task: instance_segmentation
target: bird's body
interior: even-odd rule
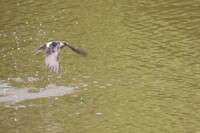
[[[47,67],[53,72],[57,74],[59,74],[59,56],[60,48],[65,46],[67,44],[62,42],[57,41],[55,42],[50,42],[46,44],[47,49],[46,54],[45,62]]]
[[[87,55],[86,54],[84,51],[77,48],[71,47],[67,42],[61,41],[55,41],[51,42],[48,42],[46,45],[42,46],[38,49],[38,53],[39,52],[47,48],[46,54],[45,63],[47,67],[48,68],[53,72],[57,74],[59,74],[59,59],[60,49],[66,46],[67,46],[75,52],[83,55]]]

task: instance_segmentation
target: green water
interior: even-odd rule
[[[60,0],[52,1],[41,1],[29,0],[15,1],[1,0],[0,5],[0,11],[1,15],[0,24],[0,108],[1,115],[0,118],[0,132],[3,133],[180,133],[200,133],[200,50],[199,46],[200,40],[200,5],[198,0],[169,0],[165,1],[161,0],[117,1],[112,0],[104,1],[91,0],[79,1]],[[37,48],[50,41],[67,41],[73,46],[77,46],[87,51],[89,56],[83,57],[74,53],[70,49],[66,48],[62,49],[60,56],[60,75],[58,76],[45,68],[44,57],[45,59],[45,51],[37,55],[33,55]]]

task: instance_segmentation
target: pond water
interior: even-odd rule
[[[134,132],[138,133],[149,132],[153,133],[186,132],[196,133],[200,131],[200,59],[200,49],[199,45],[200,41],[200,3],[196,0],[170,0],[166,1],[162,0],[118,1],[111,0],[105,1],[90,0],[80,1],[61,0],[51,1],[19,0],[13,1],[1,0],[0,41],[0,109],[1,113],[0,120],[0,132],[5,133],[34,133],[38,132],[45,133],[64,133],[68,132],[73,133],[127,133]],[[38,54],[34,55],[38,48],[50,41],[68,41],[71,45],[84,49],[89,54],[85,57],[76,54],[68,48],[64,48],[60,53],[60,75],[56,75],[45,68],[45,51]]]

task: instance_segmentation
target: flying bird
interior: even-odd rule
[[[62,41],[52,41],[54,42],[49,42],[45,45],[40,47],[36,53],[35,54],[39,53],[40,52],[45,49],[47,49],[46,52],[45,63],[47,67],[48,68],[53,72],[57,74],[59,74],[59,55],[60,49],[61,49],[66,46],[67,46],[72,50],[77,53],[82,55],[86,55],[87,53],[84,51],[76,47],[73,47],[68,44],[68,42]]]

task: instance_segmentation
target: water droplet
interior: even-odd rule
[[[99,86],[99,88],[107,88],[104,86]]]
[[[112,84],[107,84],[108,86],[112,86]]]
[[[99,112],[97,113],[96,114],[96,115],[100,115],[104,114]]]

